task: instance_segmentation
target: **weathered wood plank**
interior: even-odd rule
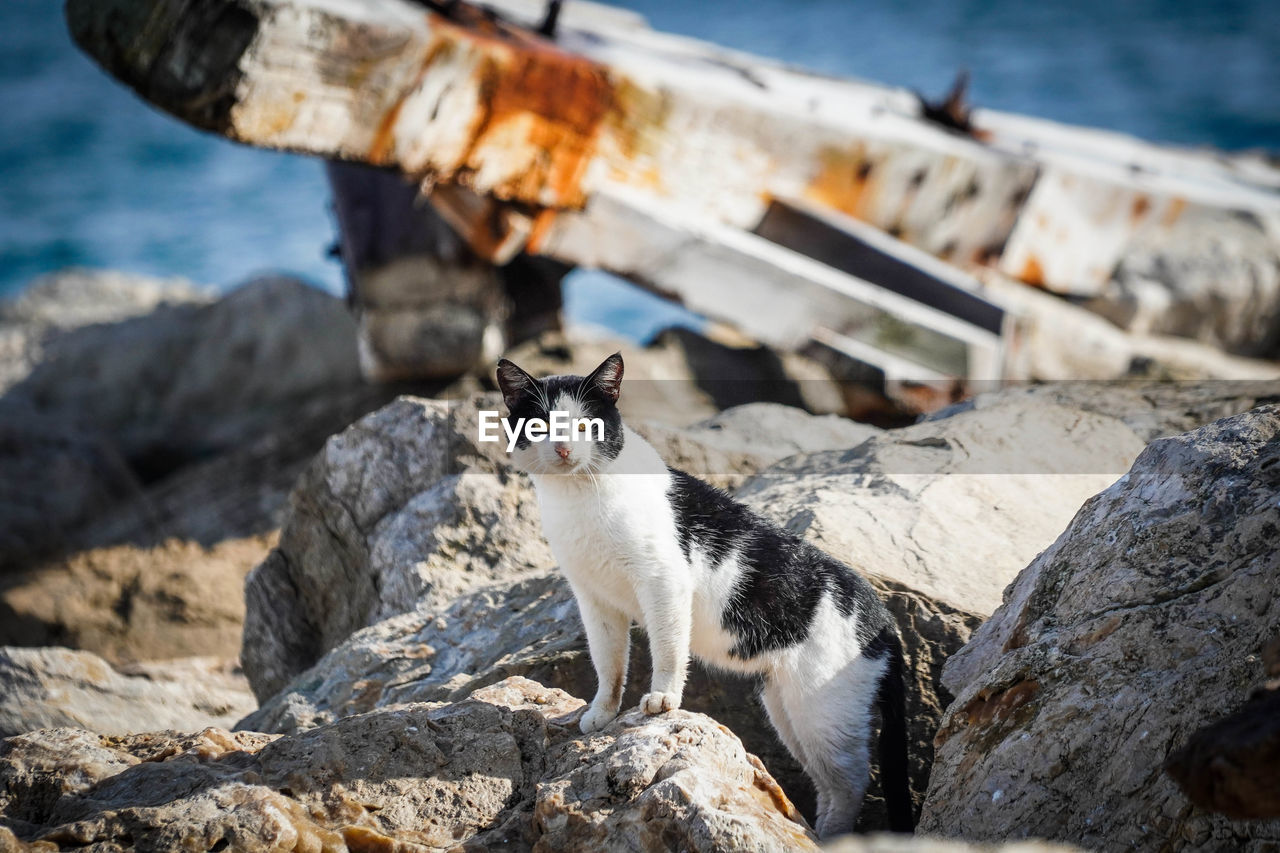
[[[754,230],[761,237],[860,279],[876,283],[908,298],[939,310],[994,334],[1003,335],[1006,311],[980,293],[982,284],[959,270],[848,216],[823,209],[812,204],[791,200],[775,200]]]
[[[619,190],[596,193],[587,211],[560,214],[540,237],[546,252],[580,265],[605,269],[643,284],[697,311],[727,321],[759,341],[784,349],[798,349],[815,340],[880,369],[891,379],[921,379],[951,376],[988,380],[1010,376],[1009,356],[1000,332],[988,330],[747,232],[692,216],[675,207],[665,206],[633,191]]]
[[[1267,353],[1280,332],[1280,173],[1262,163],[1152,146],[1126,137],[980,110],[971,113],[972,134],[957,133],[924,121],[910,92],[830,78],[641,27],[635,15],[587,3],[566,4],[554,42],[460,2],[446,16],[401,0],[67,0],[68,21],[81,47],[150,101],[197,126],[245,143],[392,168],[419,185],[477,256],[501,265],[526,253],[618,271],[780,347],[816,340],[895,374],[1018,377],[1018,335],[1009,335],[1011,300],[994,298],[966,274],[1004,277],[1080,298],[1112,320],[1145,332],[1169,327],[1243,352]],[[494,7],[527,27],[540,20],[544,7],[538,0],[497,0]],[[1230,318],[1185,322],[1204,303],[1241,306]],[[429,326],[388,317],[397,337],[409,340]],[[812,233],[779,224],[780,211],[807,218]],[[1183,292],[1192,285],[1212,292],[1194,297]]]
[[[595,191],[621,185],[678,204],[692,214],[746,229],[757,225],[771,198],[801,198],[847,213],[959,266],[993,265],[1025,281],[1065,293],[1097,294],[1132,240],[1162,234],[1189,206],[1241,209],[1280,224],[1280,197],[1257,173],[1207,155],[1164,149],[1121,137],[978,110],[973,119],[982,139],[965,137],[924,123],[909,92],[821,77],[690,40],[637,28],[627,16],[573,16],[584,4],[569,4],[555,44],[458,6],[460,20],[450,20],[397,0],[71,0],[67,11],[76,39],[92,55],[154,103],[186,120],[247,143],[392,166],[425,183],[452,182],[513,203],[556,209],[579,209]],[[509,0],[499,5],[530,17],[538,5]]]

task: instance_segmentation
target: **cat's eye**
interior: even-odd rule
[[[587,425],[585,421],[579,421],[576,426],[578,432],[582,432],[586,431]]]

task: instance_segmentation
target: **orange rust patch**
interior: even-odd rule
[[[1041,689],[1039,682],[1033,679],[1026,679],[995,693],[981,692],[963,708],[951,714],[948,725],[938,731],[935,737],[935,747],[940,747],[962,727],[988,727],[1001,724],[1012,719],[1017,711],[1032,702],[1038,695]]]
[[[1022,281],[1030,285],[1037,287],[1044,287],[1045,282],[1043,269],[1037,257],[1033,255],[1029,255],[1019,276]]]
[[[641,156],[654,154],[660,143],[662,131],[672,110],[668,94],[643,88],[624,77],[613,82],[613,95],[606,121],[611,136],[623,158],[631,162]],[[656,169],[650,169],[644,179],[657,178]]]
[[[377,165],[390,165],[392,161],[391,155],[394,142],[394,128],[404,103],[403,99],[396,102],[383,117],[375,133],[369,152],[370,162]]]
[[[348,826],[341,829],[342,839],[351,853],[394,853],[404,848],[397,840],[368,827],[358,826]]]
[[[804,191],[806,198],[860,219],[865,219],[864,213],[875,193],[876,176],[874,164],[866,158],[864,146],[858,145],[854,149],[826,148],[819,153],[819,170]]]
[[[536,216],[526,246],[527,251],[534,254],[540,253],[545,239],[558,215],[558,210],[547,208],[540,211]]]
[[[1167,228],[1174,225],[1186,208],[1187,204],[1186,200],[1182,198],[1173,198],[1169,204],[1161,220],[1161,225]]]
[[[1087,649],[1114,633],[1122,624],[1121,618],[1114,615],[1103,620],[1089,631],[1073,639],[1070,644],[1070,648],[1073,654],[1083,653]]]
[[[470,131],[470,142],[455,172],[491,172],[494,158],[509,157],[517,166],[517,173],[505,176],[495,185],[478,188],[503,199],[556,206],[580,206],[585,199],[579,183],[594,155],[601,125],[613,102],[613,91],[603,68],[590,60],[559,50],[550,44],[506,27],[494,32],[489,24],[479,30],[457,26],[436,16],[432,25],[441,40],[471,44],[483,54],[478,64],[476,84],[481,94],[477,117]]]
[[[424,78],[433,64],[454,46],[436,41],[431,45],[419,67],[412,84],[404,90],[400,97],[383,116],[375,133],[369,151],[369,161],[376,165],[391,165],[395,162],[394,151],[394,129],[406,100],[421,87]]]
[[[998,693],[989,695],[980,693],[962,712],[966,717],[970,725],[983,725],[1008,719],[1014,711],[1031,701],[1037,696],[1041,688],[1040,684],[1034,680],[1024,680]]]
[[[1131,219],[1134,224],[1138,223],[1146,214],[1150,209],[1151,203],[1147,196],[1143,195],[1138,195],[1133,201],[1131,209]]]

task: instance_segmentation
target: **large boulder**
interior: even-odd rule
[[[1272,358],[1280,357],[1280,216],[1193,206],[1165,229],[1139,232],[1103,291],[1085,304],[1123,328],[1139,334],[1175,335],[1195,339],[1230,352]]]
[[[868,575],[904,586],[984,618],[999,605],[1002,588],[1061,531],[1084,501],[1119,478],[1143,447],[1143,440],[1118,419],[1034,400],[1012,400],[881,434],[847,450],[796,455],[762,472],[743,486],[738,496],[765,514]]]
[[[999,603],[1002,589],[1037,552],[1048,545],[1086,499],[1110,484],[1142,449],[1143,441],[1119,420],[1037,401],[1009,400],[1000,405],[957,412],[947,418],[877,435],[850,450],[794,455],[749,480],[738,492],[749,505],[866,575],[899,622],[908,673],[908,725],[913,791],[922,801],[933,759],[935,727],[951,697],[941,682],[942,666]]]
[[[24,302],[6,308],[11,324],[38,323],[38,358],[27,357],[5,394],[9,400],[26,402],[38,413],[58,417],[77,427],[101,432],[115,442],[134,466],[148,476],[165,473],[186,461],[233,447],[283,421],[300,401],[359,384],[354,322],[342,302],[293,278],[267,277],[251,281],[212,303],[179,288],[172,301],[150,297],[155,283],[142,283],[139,304],[154,307],[144,314],[106,310],[92,314],[94,322],[53,324]],[[43,305],[55,301],[64,290],[54,282],[23,298]]]
[[[234,657],[239,653],[245,608],[243,589],[245,575],[265,558],[276,541],[289,491],[328,437],[395,395],[386,389],[366,387],[325,399],[300,403],[289,424],[212,459],[187,466],[155,483],[138,485],[121,459],[109,468],[128,489],[105,489],[76,462],[84,457],[63,446],[51,459],[32,453],[65,435],[52,425],[12,449],[26,476],[0,479],[0,527],[16,533],[23,518],[32,521],[28,529],[50,533],[41,540],[62,554],[20,547],[0,533],[0,550],[10,554],[0,578],[0,644],[29,645],[63,644],[92,651],[116,662],[198,654]],[[0,417],[0,437],[16,422]],[[56,480],[57,492],[32,485]],[[8,457],[0,439],[0,467]],[[87,458],[96,463],[111,456],[94,454]],[[76,495],[87,496],[78,509]]]
[[[26,378],[45,357],[45,347],[62,334],[86,326],[116,323],[180,305],[205,306],[217,299],[213,289],[199,287],[183,279],[160,279],[106,270],[71,268],[37,278],[14,297],[0,301],[0,391],[6,391],[14,384]]]
[[[72,271],[39,280],[15,299],[0,303],[0,538],[0,570],[26,569],[43,559],[98,545],[126,542],[151,546],[173,536],[211,544],[224,538],[266,533],[292,481],[328,435],[390,398],[388,393],[360,385],[353,322],[341,301],[291,278],[271,277],[254,280],[219,299],[214,292],[182,283],[105,273]],[[196,488],[183,489],[165,481],[176,473]],[[193,462],[205,469],[192,475]]]
[[[417,611],[385,620],[353,635],[238,724],[238,728],[291,734],[374,709],[421,701],[457,701],[486,686],[512,676],[524,676],[588,699],[595,691],[595,676],[575,602],[564,578],[555,572],[477,589],[440,611]],[[810,781],[773,732],[757,696],[756,680],[706,668],[695,661],[691,666],[682,708],[707,714],[731,729],[764,764],[803,813],[811,814],[815,800]],[[908,639],[914,664],[931,674],[942,667],[941,650],[958,647],[976,625],[951,611],[891,593],[889,605],[914,632]],[[648,685],[651,673],[645,634],[637,627],[632,634],[633,653],[623,708],[635,708]],[[887,829],[887,818],[878,787],[873,787],[858,824],[862,830]],[[922,797],[929,765],[920,754],[913,759],[913,781]],[[941,706],[931,709],[933,720],[941,713]],[[938,702],[931,691],[925,701]]]
[[[44,415],[23,406],[0,400],[0,576],[64,548],[87,522],[115,506],[137,499],[143,487],[115,444],[101,434],[66,423],[61,418]]]
[[[292,732],[387,703],[457,698],[507,675],[521,674],[584,697],[594,689],[594,677],[574,602],[565,582],[554,573],[530,482],[509,468],[501,446],[477,443],[477,410],[501,408],[497,397],[489,394],[454,403],[403,398],[333,438],[297,486],[278,549],[249,577],[243,660],[264,707],[242,725],[269,731]],[[651,423],[643,427],[672,461],[699,471],[733,471],[738,479],[800,449],[853,445],[879,430],[764,403],[732,409],[685,431]],[[689,707],[708,712],[740,734],[806,807],[812,798],[803,775],[769,728],[750,680],[713,675],[697,669],[689,691]],[[646,654],[636,654],[631,681],[633,705],[648,679]],[[637,631],[637,647],[647,647]]]
[[[274,536],[256,536],[222,541],[207,548],[192,541],[170,540],[151,547],[120,545],[91,549],[0,579],[0,644],[32,646],[63,645],[93,652],[116,664],[199,655],[235,658],[239,652],[244,611],[243,588],[245,576],[269,552]]]
[[[496,394],[456,402],[402,398],[363,419],[330,439],[302,476],[292,493],[279,545],[248,577],[242,659],[256,694],[264,700],[355,631],[395,614],[438,606],[482,583],[551,567],[554,563],[541,532],[535,497],[528,481],[507,466],[503,444],[478,442],[478,411],[502,408]]]
[[[561,692],[515,677],[452,704],[410,704],[351,717],[305,733],[281,737],[208,729],[196,735],[147,734],[108,738],[73,729],[48,730],[9,739],[0,750],[0,849],[39,839],[62,845],[98,845],[105,849],[396,850],[628,851],[652,849],[773,851],[818,849],[809,830],[777,785],[731,733],[704,716],[678,711],[651,718],[634,711],[589,738],[579,735],[575,724],[584,704]]]
[[[85,728],[100,734],[121,734],[159,728],[185,730],[214,726],[229,726],[255,704],[242,674],[227,661],[205,657],[156,662],[118,670],[91,653],[63,648],[22,648],[0,647],[0,738],[41,729],[68,726]]]
[[[1087,503],[1056,542],[1019,574],[996,613],[946,665],[942,680],[955,695],[937,734],[937,756],[922,819],[923,831],[978,840],[1033,836],[1071,841],[1093,849],[1267,849],[1280,842],[1279,821],[1237,821],[1194,808],[1161,769],[1167,757],[1205,724],[1240,707],[1263,675],[1258,653],[1280,628],[1280,600],[1274,595],[1280,571],[1280,407],[1270,405],[1152,444],[1122,479]]]

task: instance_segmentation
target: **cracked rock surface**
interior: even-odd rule
[[[477,442],[479,409],[501,409],[497,395],[479,396],[460,402],[400,398],[331,438],[302,476],[291,495],[279,545],[246,579],[246,613],[242,658],[249,681],[260,699],[268,698],[350,634],[389,616],[443,604],[487,581],[550,568],[554,562],[542,537],[533,488],[500,460],[503,445]]]
[[[242,675],[232,664],[217,658],[184,658],[138,664],[118,670],[93,653],[59,647],[30,648],[0,647],[0,738],[41,728],[75,726],[106,734],[120,734],[152,728],[186,729],[215,725],[228,727],[254,707],[254,700]]]
[[[347,718],[300,734],[284,736],[207,729],[196,734],[156,733],[106,737],[71,728],[45,730],[12,738],[0,746],[0,851],[74,847],[89,850],[385,851],[494,850],[520,851],[725,850],[817,850],[812,834],[775,782],[733,734],[707,717],[679,710],[650,718],[633,711],[590,737],[577,732],[582,701],[524,678],[512,678],[478,691],[463,702],[401,705]]]
[[[1122,479],[1084,505],[1063,535],[1020,574],[995,614],[944,667],[943,682],[957,696],[941,722],[930,788],[922,817],[923,831],[976,840],[1039,837],[1069,841],[1092,849],[1261,850],[1280,844],[1280,821],[1235,821],[1194,808],[1161,770],[1166,757],[1205,723],[1240,707],[1264,676],[1258,652],[1280,629],[1280,551],[1280,406],[1268,405],[1150,445]]]

